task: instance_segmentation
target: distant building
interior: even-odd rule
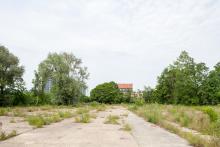
[[[118,88],[119,88],[121,92],[125,93],[128,92],[132,92],[133,90],[133,84],[118,84]]]
[[[138,98],[143,98],[143,91],[139,90],[136,91],[131,93],[133,94],[130,96]]]
[[[49,78],[44,88],[44,92],[48,93],[49,92],[51,91],[52,85],[52,79]]]

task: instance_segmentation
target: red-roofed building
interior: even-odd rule
[[[130,92],[128,91],[132,92],[133,90],[133,84],[128,83],[130,84],[126,84],[122,83],[124,84],[118,84],[118,89],[119,87],[120,91],[124,93],[125,92]]]

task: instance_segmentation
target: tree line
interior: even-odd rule
[[[115,82],[107,82],[98,85],[90,91],[90,96],[85,96],[85,91],[87,88],[86,80],[88,79],[89,75],[87,68],[82,65],[82,60],[76,57],[71,53],[49,53],[46,59],[40,63],[34,73],[33,86],[31,90],[27,90],[23,79],[24,67],[19,64],[19,59],[14,55],[4,46],[0,46],[0,106],[15,105],[40,105],[44,104],[71,105],[80,102],[90,102],[94,101],[102,103],[127,103],[134,102],[135,98],[131,97],[131,92],[121,93]],[[203,63],[198,63],[184,50],[177,59],[177,60],[164,69],[160,76],[158,77],[156,86],[155,88],[145,87],[143,94],[144,102],[151,103],[174,104],[195,105],[214,105],[220,103],[220,62],[215,65],[213,70],[210,71],[208,67]]]
[[[213,70],[209,71],[209,68],[203,63],[198,63],[191,57],[189,55],[186,51],[183,51],[174,63],[165,68],[157,80],[157,84],[155,88],[146,87],[144,91],[144,97],[145,101],[150,103],[155,102],[165,104],[174,104],[195,105],[214,105],[220,103],[220,62],[215,65]]]
[[[86,67],[82,66],[82,60],[76,57],[71,53],[70,54],[65,52],[59,54],[57,53],[49,53],[47,58],[40,63],[37,70],[35,72],[35,76],[33,80],[33,88],[30,90],[26,90],[24,81],[22,77],[24,72],[24,67],[19,64],[19,59],[14,55],[4,46],[0,46],[0,106],[15,105],[31,105],[54,104],[58,104],[65,105],[78,103],[79,99],[85,95],[85,91],[87,87],[86,82],[89,76],[89,74]],[[48,88],[46,91],[46,86],[50,86]]]

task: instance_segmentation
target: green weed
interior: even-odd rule
[[[17,135],[16,131],[14,129],[12,132],[7,135],[6,134],[5,132],[1,132],[0,136],[0,140],[4,140],[8,139]]]
[[[119,120],[120,117],[116,115],[109,115],[106,119],[104,123],[107,124],[119,124],[118,120]]]
[[[79,116],[75,117],[75,122],[78,123],[89,123],[90,121],[90,114],[86,113],[82,113],[84,114],[80,114]]]
[[[124,124],[122,128],[122,130],[127,131],[131,131],[132,129],[131,125],[127,124]]]

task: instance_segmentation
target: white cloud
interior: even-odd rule
[[[220,60],[219,48],[220,32],[220,2],[217,0],[179,0],[175,1],[171,0],[164,1],[160,0],[83,0],[79,1],[75,0],[65,0],[61,1],[55,0],[39,1],[27,0],[16,1],[8,0],[6,1],[0,0],[0,43],[6,46],[21,59],[21,63],[27,68],[24,77],[28,86],[31,87],[31,81],[33,77],[33,72],[41,61],[47,56],[48,52],[55,52],[67,51],[72,52],[84,60],[84,65],[88,66],[91,76],[89,82],[90,89],[101,82],[113,80],[121,82],[133,82],[136,88],[141,88],[145,85],[149,85],[154,86],[156,82],[156,77],[160,74],[164,67],[176,59],[182,49],[186,50],[199,61],[205,62],[211,67]]]

